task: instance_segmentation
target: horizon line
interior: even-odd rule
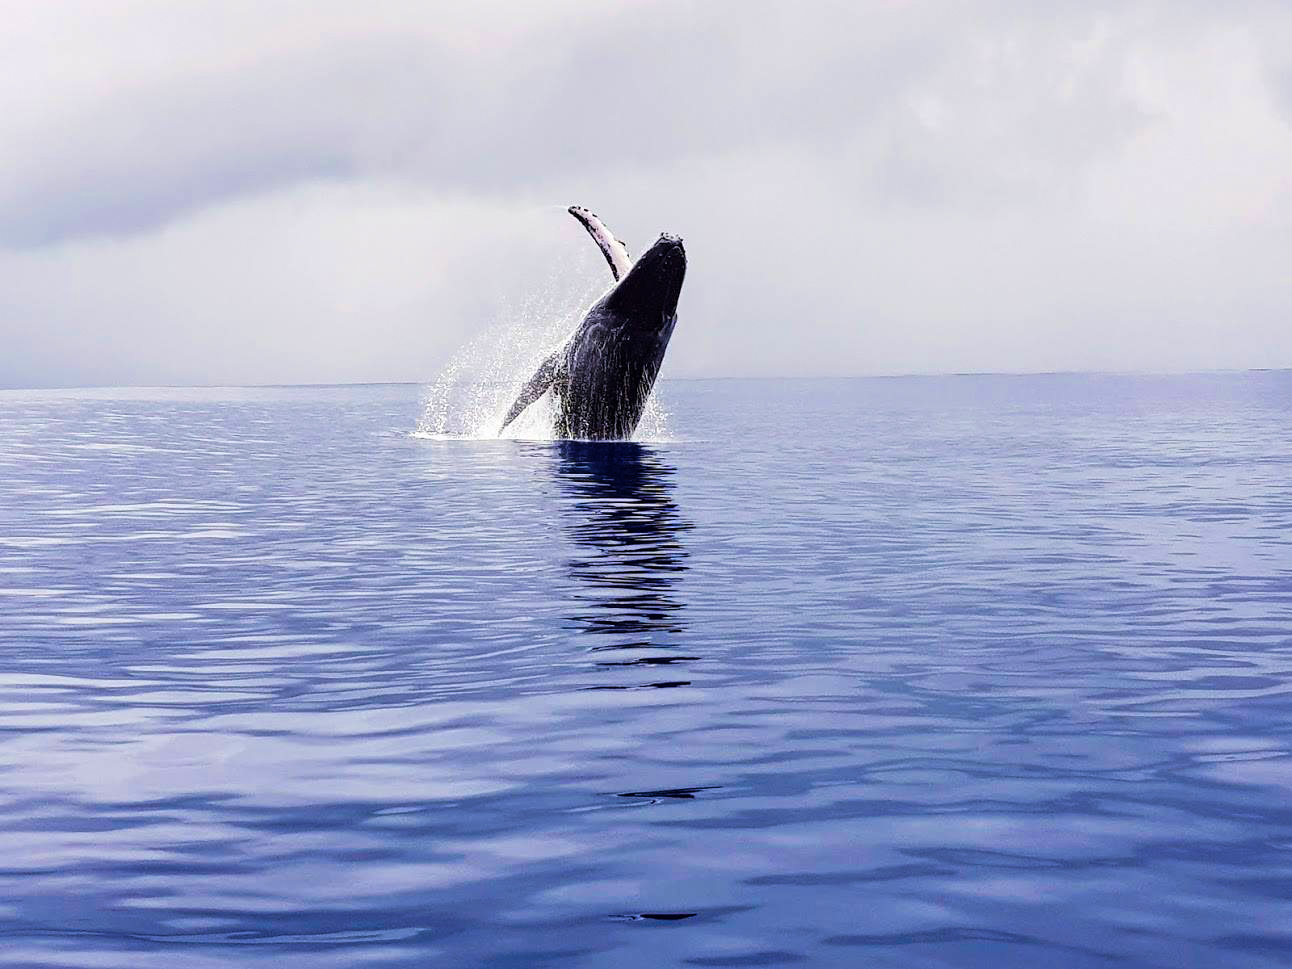
[[[738,381],[774,380],[778,381],[801,380],[837,381],[854,380],[937,379],[972,377],[1003,377],[1007,378],[1074,376],[1139,377],[1176,377],[1255,373],[1292,373],[1290,367],[1237,367],[1175,370],[1137,369],[1115,370],[957,371],[922,372],[918,371],[887,374],[826,374],[804,375],[768,374],[690,376],[659,377],[659,382]],[[427,386],[435,382],[433,378],[426,380],[377,380],[232,383],[151,384],[147,383],[42,385],[22,385],[0,386],[0,392],[102,390],[151,390],[274,389],[348,387]]]

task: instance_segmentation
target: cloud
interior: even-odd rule
[[[419,3],[31,3],[19,7],[1,48],[11,80],[0,100],[0,384],[310,381],[425,378],[485,322],[528,294],[554,286],[582,295],[599,270],[561,205],[591,204],[637,252],[665,228],[685,235],[692,263],[668,370],[672,373],[852,373],[1056,369],[1192,369],[1216,366],[1292,365],[1291,282],[1279,256],[1292,229],[1289,10],[1274,3],[1199,4],[687,3],[489,3],[451,15]]]

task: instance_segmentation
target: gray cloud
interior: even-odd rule
[[[666,227],[685,234],[693,264],[670,366],[673,373],[801,373],[1292,365],[1288,276],[1278,257],[1292,224],[1287,39],[1292,13],[1273,3],[1231,4],[649,3],[615,5],[494,3],[451,15],[413,3],[139,3],[126,7],[57,2],[25,4],[2,44],[12,82],[0,107],[0,335],[7,348],[0,384],[423,379],[486,320],[553,284],[576,299],[600,272],[558,206],[574,200],[594,206],[637,249]]]

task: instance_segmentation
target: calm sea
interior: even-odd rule
[[[422,391],[413,386],[0,393],[0,963],[6,967],[564,967],[759,966],[1284,968],[1292,959],[1292,373],[1178,377],[1075,376],[667,382],[662,440],[622,445],[416,438]]]

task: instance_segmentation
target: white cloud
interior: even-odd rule
[[[585,292],[597,268],[562,204],[590,204],[636,252],[666,228],[686,236],[691,268],[667,370],[675,374],[807,373],[1292,366],[1292,278],[1284,264],[1292,217],[1292,64],[1279,41],[1292,35],[1292,11],[1277,4],[736,4],[490,4],[451,16],[420,3],[38,3],[20,4],[0,50],[11,80],[0,97],[0,384],[315,381],[425,378],[489,318],[573,265],[570,294]]]

